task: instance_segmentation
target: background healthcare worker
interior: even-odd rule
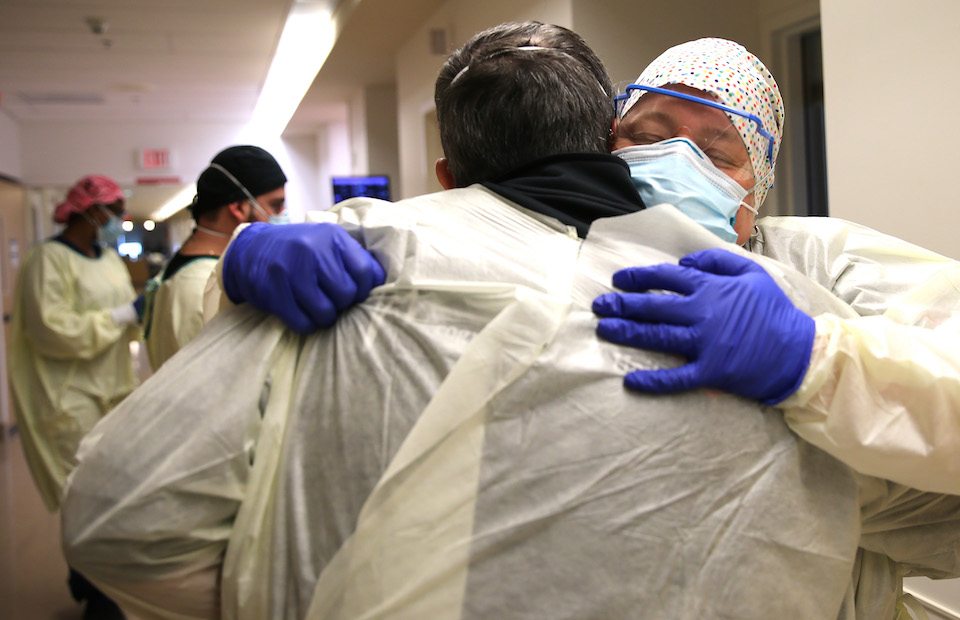
[[[128,343],[138,338],[138,313],[133,304],[136,297],[129,272],[117,253],[108,246],[122,233],[123,193],[116,183],[105,176],[91,175],[80,179],[70,190],[65,201],[56,207],[53,220],[67,225],[60,234],[39,244],[26,255],[16,285],[11,334],[11,380],[16,415],[30,469],[44,502],[52,512],[58,508],[66,476],[75,465],[74,455],[81,439],[98,420],[137,386]]]
[[[263,148],[247,145],[227,147],[216,155],[197,180],[197,194],[189,208],[196,223],[194,231],[175,255],[169,260],[161,273],[147,286],[144,331],[149,359],[153,370],[157,370],[163,363],[194,338],[204,324],[203,305],[204,292],[209,278],[237,226],[249,222],[286,223],[285,200],[286,176],[275,158]]]
[[[960,494],[956,454],[960,425],[960,357],[955,318],[960,307],[960,271],[956,262],[864,227],[831,218],[763,218],[754,225],[754,216],[773,180],[773,170],[782,135],[783,108],[776,82],[760,61],[737,43],[718,39],[702,39],[671,48],[655,60],[630,88],[619,111],[613,152],[629,163],[634,181],[646,204],[670,203],[723,238],[795,267],[850,304],[863,318],[848,320],[826,315],[812,319],[794,308],[765,272],[750,260],[718,249],[685,256],[679,264],[627,269],[614,275],[614,285],[632,292],[603,295],[594,304],[602,318],[597,332],[615,342],[682,355],[689,362],[676,368],[631,372],[624,383],[633,390],[664,393],[710,386],[782,406],[787,421],[798,434],[862,472],[930,491]],[[908,542],[900,550],[873,544],[866,509],[863,546],[853,578],[857,618],[892,618],[905,612],[900,580],[912,572],[937,577],[919,558],[895,562],[890,556],[910,557]],[[682,295],[647,294],[650,289],[667,289]]]
[[[136,296],[128,270],[116,252],[110,246],[122,232],[121,221],[124,210],[123,192],[113,180],[94,174],[80,179],[69,191],[65,201],[56,207],[53,220],[66,226],[60,234],[37,245],[26,255],[16,284],[10,347],[10,373],[14,408],[29,469],[47,508],[53,512],[59,507],[67,476],[76,465],[75,454],[82,437],[109,411],[137,386],[128,343],[139,338],[138,313],[133,304]],[[71,569],[70,586],[75,598],[87,601],[87,611],[97,618],[123,617],[115,605]]]

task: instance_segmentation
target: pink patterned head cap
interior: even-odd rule
[[[767,139],[757,131],[755,123],[742,117],[727,113],[747,147],[757,184],[755,189],[756,205],[760,206],[774,180],[773,170],[783,135],[784,108],[781,94],[772,74],[757,57],[735,42],[717,38],[703,38],[673,47],[665,51],[644,70],[635,83],[642,86],[660,87],[675,84],[682,84],[711,94],[717,102],[757,117],[762,121],[765,130],[773,136],[772,161],[767,158]],[[645,91],[635,91],[620,111],[621,119]]]
[[[124,198],[121,188],[110,178],[100,175],[89,175],[82,178],[70,189],[64,202],[58,205],[54,211],[53,218],[56,223],[66,223],[72,213],[83,213],[95,204],[108,205]]]

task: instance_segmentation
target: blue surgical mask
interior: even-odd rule
[[[124,233],[121,222],[115,217],[110,217],[103,225],[98,228],[98,239],[101,244],[106,245],[111,245],[117,241]]]
[[[715,166],[703,152],[691,141],[685,138],[674,138],[653,144],[627,147],[613,152],[630,166],[632,180],[646,206],[652,206],[665,203],[673,205],[682,212],[725,241],[736,242],[738,235],[733,227],[740,205],[744,206],[756,214],[757,210],[743,202],[749,192]]]
[[[282,225],[289,224],[290,220],[288,212],[285,210],[278,214],[271,214],[265,209],[254,199],[250,199],[250,202],[254,210],[259,211],[263,217],[267,219],[268,223],[276,225]]]
[[[280,213],[275,215],[268,215],[268,220],[270,224],[279,225],[283,225],[290,224],[290,220],[289,215],[286,211]]]
[[[107,215],[107,219],[103,224],[97,225],[95,220],[85,212],[84,215],[91,223],[97,226],[97,235],[98,241],[102,246],[111,245],[117,241],[124,233],[121,220],[108,209],[101,205],[96,205]]]

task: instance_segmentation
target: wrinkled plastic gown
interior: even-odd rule
[[[177,604],[176,591],[143,594],[138,587],[222,564],[223,618],[619,618],[836,618],[848,588],[861,529],[857,482],[849,468],[790,434],[777,411],[733,396],[702,391],[667,398],[625,392],[621,376],[630,369],[678,363],[672,359],[599,341],[589,304],[622,265],[659,263],[720,242],[669,207],[596,222],[584,246],[557,222],[525,213],[481,188],[467,188],[392,204],[358,198],[340,206],[341,223],[356,232],[387,268],[388,282],[331,328],[303,338],[249,308],[236,308],[218,317],[90,434],[83,446],[63,511],[67,560],[136,610],[161,616]],[[850,313],[819,286],[764,261],[799,306],[811,312]]]
[[[854,319],[817,316],[817,337],[805,379],[797,391],[780,405],[791,428],[800,436],[863,473],[933,492],[960,494],[960,415],[960,275],[959,262],[862,226],[831,218],[762,218],[747,248],[781,261],[806,274],[851,305],[860,316]]]
[[[956,458],[960,428],[956,415],[960,393],[960,263],[904,241],[851,222],[833,218],[769,217],[757,221],[757,232],[746,245],[749,250],[776,259],[809,276],[849,304],[863,319],[841,323],[827,317],[818,318],[833,335],[822,355],[815,355],[803,387],[798,392],[802,407],[790,400],[784,403],[787,421],[801,436],[862,471],[932,491],[960,493],[960,471]],[[956,497],[922,494],[910,488],[873,479],[862,492],[864,511],[863,553],[858,555],[850,599],[855,598],[857,619],[908,617],[902,606],[919,607],[909,596],[897,598],[903,576],[957,577],[957,540],[948,532],[956,528],[957,517],[948,512]],[[895,496],[901,516],[909,513],[908,504],[921,501],[924,524],[917,522],[900,527],[890,516],[888,502]],[[886,485],[878,495],[878,485]]]
[[[948,283],[958,262],[941,255],[855,223],[836,218],[798,217],[763,217],[757,221],[757,233],[745,244],[748,250],[777,260],[792,267],[822,285],[848,304],[860,316],[872,316],[884,314],[894,307],[904,304],[934,313],[923,317],[909,316],[909,324],[935,328],[957,314],[958,296],[957,285]],[[934,287],[941,292],[936,298],[926,294],[914,304],[909,296]],[[943,303],[942,295],[952,295],[949,303]],[[908,317],[897,317],[905,323]]]

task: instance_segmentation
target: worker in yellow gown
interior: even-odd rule
[[[11,378],[14,408],[29,469],[46,506],[54,512],[59,506],[66,478],[75,465],[75,454],[82,437],[113,407],[137,386],[128,343],[138,337],[138,315],[133,303],[136,297],[129,273],[116,251],[107,246],[119,237],[124,206],[123,192],[112,179],[92,174],[78,181],[55,211],[54,222],[66,224],[61,234],[38,244],[25,257],[16,285],[10,346]]]

